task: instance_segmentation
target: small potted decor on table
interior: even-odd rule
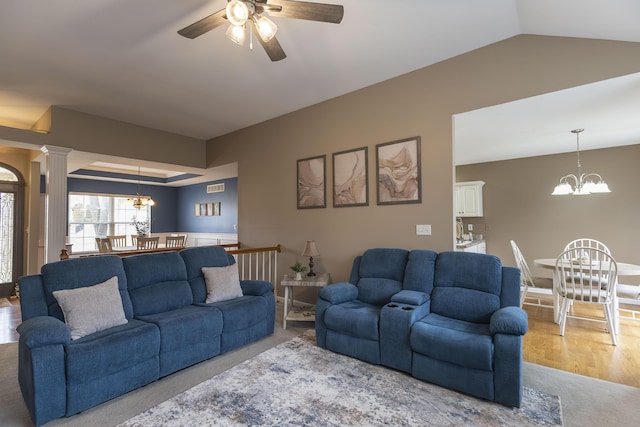
[[[138,221],[136,217],[132,217],[132,225],[134,225],[136,232],[139,237],[143,237],[149,235],[150,231],[150,221],[147,219]]]
[[[302,278],[302,273],[304,273],[307,269],[307,267],[303,266],[298,260],[294,265],[290,266],[290,269],[295,272],[295,280],[301,280]]]

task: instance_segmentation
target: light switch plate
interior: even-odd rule
[[[431,225],[429,224],[424,224],[420,225],[416,225],[416,235],[431,235]]]

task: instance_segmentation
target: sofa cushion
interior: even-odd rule
[[[233,331],[238,331],[243,330],[268,319],[267,312],[267,303],[264,297],[258,296],[244,296],[234,299],[206,304],[206,306],[215,307],[222,313],[223,323],[223,328],[222,333]]]
[[[53,294],[62,309],[66,323],[70,330],[72,340],[76,340],[92,333],[127,323],[120,295],[118,289],[118,277],[114,276],[106,281],[92,286],[54,291]]]
[[[324,319],[327,329],[354,337],[378,341],[379,339],[379,316],[381,308],[377,306],[354,300],[338,305],[330,306],[325,312]]]
[[[64,316],[56,299],[53,295],[53,291],[91,286],[105,281],[114,276],[118,276],[118,288],[126,318],[130,320],[133,316],[133,308],[127,288],[128,283],[121,258],[113,254],[96,257],[77,258],[54,262],[43,265],[41,269],[42,279],[42,284],[44,288],[46,302],[48,309],[48,314],[64,322]]]
[[[220,310],[214,307],[202,307],[190,305],[179,309],[141,317],[140,320],[155,324],[160,331],[160,377],[164,376],[191,365],[220,354],[220,337],[223,327],[223,320]]]
[[[360,258],[356,276],[352,275],[358,283],[354,283],[358,288],[358,299],[366,303],[381,306],[388,302],[392,295],[402,290],[402,284],[405,268],[409,253],[409,251],[402,249],[374,248],[366,251]]]
[[[467,322],[445,317],[432,313],[414,324],[411,331],[410,342],[412,350],[433,359],[443,361],[467,368],[491,371],[493,367],[493,356],[494,348],[488,325]]]
[[[194,303],[204,303],[207,297],[207,290],[205,281],[201,267],[220,267],[229,265],[235,263],[235,259],[230,255],[221,246],[203,246],[199,247],[194,247],[183,249],[180,254],[184,261],[187,273],[187,279],[192,290]]]
[[[204,276],[207,289],[207,294],[206,303],[210,303],[228,300],[244,296],[240,285],[237,264],[221,267],[202,267],[202,271]]]
[[[181,257],[176,251],[137,255],[123,258],[123,266],[127,275],[129,292],[134,309],[135,317],[150,315],[178,309],[193,304],[193,298],[187,278],[185,265]]]
[[[471,322],[484,323],[489,323],[491,314],[501,307],[502,277],[502,266],[499,258],[491,255],[461,252],[444,252],[439,254],[436,260],[434,287],[431,298],[431,312],[447,317]]]
[[[79,412],[153,381],[159,379],[159,362],[160,336],[158,328],[152,324],[133,319],[126,324],[95,333],[73,341],[65,347],[65,357],[67,392],[67,416]]]

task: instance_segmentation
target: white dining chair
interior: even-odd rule
[[[611,256],[611,252],[607,246],[602,242],[595,239],[589,238],[579,238],[571,241],[565,246],[564,251],[570,250],[574,250],[573,257],[576,258],[580,258],[585,250],[585,249],[597,249],[603,251]]]
[[[553,308],[553,279],[541,277],[533,277],[526,261],[522,253],[514,240],[510,241],[517,267],[521,270],[521,287],[520,304],[521,308],[525,304],[535,306]]]
[[[576,258],[574,249],[565,250],[556,259],[557,280],[556,289],[560,303],[559,313],[560,317],[560,335],[564,336],[567,318],[574,302],[582,304],[593,304],[600,305],[603,309],[607,329],[611,336],[612,344],[617,345],[615,318],[614,296],[616,291],[618,265],[609,253],[599,249],[582,247],[581,254],[589,256]],[[578,315],[574,313],[569,317],[595,321],[604,321],[601,319]]]

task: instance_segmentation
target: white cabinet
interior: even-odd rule
[[[486,254],[486,242],[484,241],[475,241],[469,243],[464,246],[462,246],[456,245],[455,251],[460,251],[478,253]]]
[[[464,182],[456,183],[455,196],[455,201],[456,205],[455,214],[458,217],[483,217],[483,205],[482,188],[485,183],[482,181],[473,181],[471,182]]]

